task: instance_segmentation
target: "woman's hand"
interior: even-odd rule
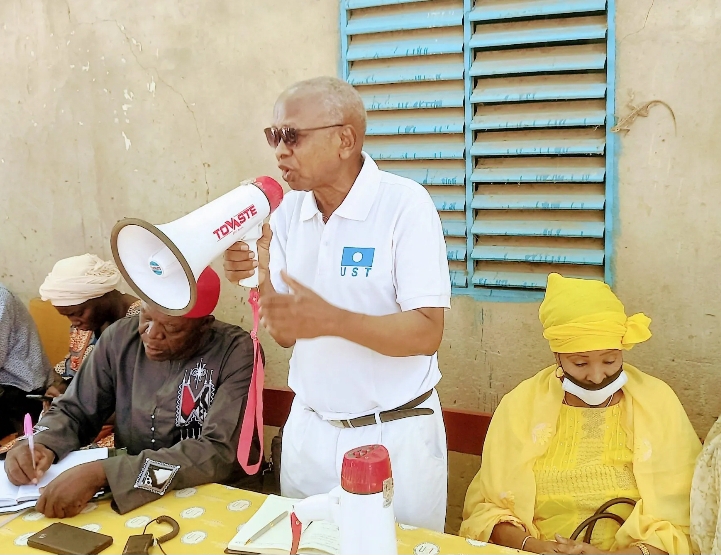
[[[528,551],[544,555],[552,555],[560,552],[558,549],[558,545],[555,541],[534,540],[529,540],[526,545],[525,550]]]
[[[556,535],[556,553],[563,553],[569,555],[604,555],[610,552],[601,550],[589,544],[565,538],[557,534]]]
[[[491,543],[514,548],[519,549],[523,548],[523,552],[528,552],[542,554],[554,554],[559,552],[557,549],[558,544],[553,541],[546,541],[535,538],[527,534],[527,530],[510,522],[503,522],[495,525],[490,538]]]

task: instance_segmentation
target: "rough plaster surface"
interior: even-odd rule
[[[293,81],[321,74],[335,75],[338,67],[338,0],[215,1],[177,0],[106,2],[95,0],[5,0],[0,3],[0,195],[0,279],[28,301],[56,259],[89,251],[110,257],[108,237],[114,222],[129,215],[162,224],[231,189],[240,179],[266,173],[278,177],[273,157],[262,136],[277,94]],[[666,380],[676,390],[701,436],[721,412],[721,375],[717,367],[721,305],[717,275],[721,260],[718,135],[721,113],[717,92],[721,83],[721,6],[714,0],[702,0],[686,5],[668,0],[618,0],[618,113],[625,116],[629,90],[634,91],[636,104],[657,98],[671,105],[677,118],[677,133],[665,108],[654,107],[648,118],[639,118],[620,142],[619,179],[619,222],[614,263],[617,289],[629,312],[643,311],[653,318],[654,339],[630,352],[629,361]],[[553,360],[541,336],[536,303],[518,304],[481,303],[454,297],[439,357],[444,378],[439,387],[443,405],[491,411],[503,394]],[[465,489],[479,465],[479,457],[450,454],[449,530],[457,530]],[[250,327],[250,313],[241,290],[224,285],[218,317]],[[267,335],[262,335],[268,359],[268,384],[285,385],[289,352],[274,345]]]
[[[699,434],[704,436],[721,411],[721,377],[718,360],[721,349],[721,284],[717,277],[721,263],[721,221],[719,217],[719,172],[721,165],[716,146],[721,118],[721,108],[716,90],[721,82],[721,66],[717,63],[721,52],[721,6],[716,0],[702,0],[689,4],[665,0],[623,1],[618,7],[618,112],[626,114],[629,91],[633,91],[635,104],[659,98],[670,105],[676,116],[677,132],[665,107],[654,106],[648,118],[639,118],[622,140],[619,167],[620,203],[620,232],[617,239],[616,290],[630,311],[645,311],[652,319],[653,340],[631,352],[629,359],[641,368],[667,381],[681,398]]]

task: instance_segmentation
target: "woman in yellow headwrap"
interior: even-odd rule
[[[665,383],[623,362],[623,351],[650,338],[649,319],[641,313],[627,318],[624,308],[608,286],[600,281],[565,278],[551,273],[539,316],[557,362],[524,382],[504,397],[493,417],[485,442],[481,467],[467,492],[460,535],[537,553],[652,553],[691,554],[689,534],[689,495],[695,460],[700,450],[699,441],[678,398]],[[616,498],[629,498],[635,505],[616,505],[608,510],[620,515],[622,524],[606,519],[597,521],[589,544],[568,539],[579,525],[606,502]]]

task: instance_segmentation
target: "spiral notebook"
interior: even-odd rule
[[[108,448],[103,448],[73,451],[56,464],[51,465],[37,485],[14,486],[9,480],[5,471],[5,461],[0,461],[0,513],[13,511],[32,506],[41,494],[41,489],[48,485],[51,481],[65,471],[78,465],[108,458]]]
[[[233,554],[241,553],[274,554],[288,554],[292,546],[292,535],[290,521],[290,515],[297,500],[278,496],[270,495],[259,509],[229,543],[226,553]],[[299,545],[298,553],[309,554],[337,555],[339,551],[339,529],[335,524],[324,521],[315,521],[304,527]],[[257,539],[250,543],[245,543],[264,527],[285,512],[289,513],[286,517]]]

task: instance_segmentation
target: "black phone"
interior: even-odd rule
[[[113,538],[109,536],[62,523],[56,522],[28,538],[27,545],[31,547],[59,555],[96,555],[113,544]]]
[[[26,396],[27,400],[28,399],[44,401],[53,402],[51,401],[55,398],[44,395],[28,394]]]

